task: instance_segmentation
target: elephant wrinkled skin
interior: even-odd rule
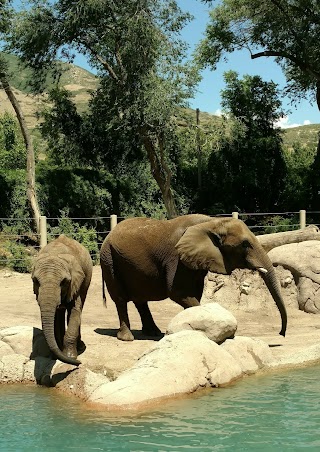
[[[35,260],[32,273],[33,287],[40,308],[43,332],[50,349],[59,360],[70,364],[79,365],[80,361],[76,359],[79,352],[84,351],[85,345],[81,338],[80,326],[81,322],[81,314],[91,280],[92,274],[92,262],[89,252],[77,241],[60,234],[60,236],[51,242],[42,249]],[[67,312],[67,332],[65,326]]]
[[[127,307],[128,301],[133,301],[140,315],[142,323],[142,332],[147,335],[156,336],[161,334],[153,319],[147,301],[164,299],[169,297],[184,308],[199,305],[203,290],[204,279],[208,271],[229,275],[235,268],[247,268],[259,270],[280,312],[282,323],[280,334],[285,335],[287,320],[286,310],[282,299],[280,286],[270,259],[255,236],[241,220],[221,217],[214,218],[204,215],[192,214],[178,217],[170,220],[161,220],[142,218],[127,219],[118,224],[110,233],[102,244],[100,256],[102,276],[111,297],[116,305],[120,323],[120,328],[117,334],[118,339],[130,341],[134,339],[130,329]]]

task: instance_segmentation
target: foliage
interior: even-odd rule
[[[285,209],[291,211],[295,211],[302,208],[307,209],[311,207],[311,203],[312,201],[310,180],[312,175],[312,169],[317,150],[316,146],[312,146],[307,147],[297,143],[294,144],[292,149],[288,149],[284,151],[284,155],[286,164],[287,172],[285,180],[283,182],[283,190],[281,198],[281,205]]]
[[[31,249],[13,240],[6,240],[2,242],[0,237],[0,265],[21,273],[27,273],[31,271],[32,265],[32,256],[34,253]]]
[[[210,13],[210,22],[207,27],[205,37],[199,47],[199,59],[202,64],[215,67],[217,63],[229,53],[241,49],[249,49],[252,59],[269,56],[274,57],[283,70],[287,80],[287,86],[286,93],[296,102],[301,98],[311,93],[314,100],[317,83],[320,81],[319,63],[320,59],[319,34],[320,30],[320,5],[318,1],[294,0],[223,0],[220,4],[212,9]],[[211,0],[206,2],[212,4]]]
[[[261,225],[264,229],[259,231],[262,234],[266,234],[284,232],[292,230],[296,230],[299,229],[299,221],[296,216],[286,217],[286,218],[280,215],[275,215],[268,218],[263,221],[261,221]]]
[[[225,129],[217,144],[212,150],[208,163],[205,187],[203,195],[211,214],[223,210],[257,212],[273,210],[275,205],[279,203],[282,184],[286,171],[282,148],[281,130],[274,128],[274,123],[283,113],[279,110],[280,104],[276,87],[273,83],[263,82],[260,77],[246,76],[240,80],[235,72],[229,72],[225,75],[226,89],[222,91],[223,106],[228,117],[224,119]]]
[[[16,119],[12,116],[6,112],[0,116],[0,170],[9,169],[7,170],[18,169],[22,169],[26,168],[26,151]]]
[[[11,217],[17,219],[27,218],[29,215],[26,193],[26,170],[6,170],[0,170],[0,191],[1,195],[0,212],[0,218],[7,218]],[[22,227],[28,226],[26,224],[22,224]],[[30,225],[28,225],[29,230]]]
[[[161,191],[168,214],[176,213],[171,189],[172,169],[169,159],[172,137],[172,118],[177,106],[183,105],[192,94],[194,87],[199,79],[197,67],[186,62],[186,47],[179,37],[180,32],[191,16],[182,12],[174,0],[125,0],[111,3],[101,0],[74,2],[59,0],[55,2],[33,0],[31,8],[22,12],[12,29],[11,46],[24,63],[34,70],[33,85],[38,90],[42,88],[47,72],[60,56],[72,62],[75,50],[84,55],[97,70],[100,78],[100,87],[93,97],[88,117],[80,119],[65,95],[59,109],[67,107],[67,125],[59,122],[58,135],[61,151],[71,138],[71,147],[77,157],[80,151],[89,159],[96,158],[106,161],[110,157],[123,163],[123,155],[129,154],[121,138],[118,146],[116,137],[123,133],[125,143],[132,141],[134,150],[143,148],[150,162],[152,174]],[[53,143],[54,126],[50,125],[45,131],[51,131]],[[69,146],[64,155],[71,154]],[[96,133],[86,134],[90,129]]]
[[[84,245],[89,252],[95,265],[99,260],[98,255],[98,251],[97,234],[96,230],[92,227],[80,226],[78,222],[73,221],[67,216],[69,212],[61,211],[61,216],[58,220],[58,225],[53,227],[49,227],[48,232],[48,241],[53,240],[61,234],[63,234],[78,241],[80,243]]]

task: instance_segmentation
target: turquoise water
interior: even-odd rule
[[[187,399],[172,401],[150,412],[126,415],[111,415],[105,412],[89,409],[77,399],[57,394],[55,390],[40,387],[8,386],[0,386],[0,451],[149,451],[290,451],[305,449],[320,451],[320,365],[305,369],[283,372],[273,375],[247,378],[230,387],[215,389],[208,394]]]

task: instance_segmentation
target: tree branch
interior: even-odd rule
[[[284,52],[272,51],[267,50],[265,51],[259,52],[255,54],[251,54],[251,59],[255,59],[261,57],[281,57],[289,60],[296,64],[301,70],[307,72],[314,77],[315,77],[316,80],[320,81],[320,74],[314,71],[309,65],[298,58]]]

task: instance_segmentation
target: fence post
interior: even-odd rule
[[[300,228],[303,229],[306,227],[306,210],[301,210],[299,211],[300,223]]]
[[[40,242],[40,247],[41,249],[45,246],[47,245],[47,220],[46,216],[40,216],[39,221]]]
[[[240,218],[239,217],[239,216],[238,212],[232,212],[232,217],[236,219]]]
[[[116,214],[112,214],[110,217],[110,229],[113,230],[117,224],[117,216]]]

